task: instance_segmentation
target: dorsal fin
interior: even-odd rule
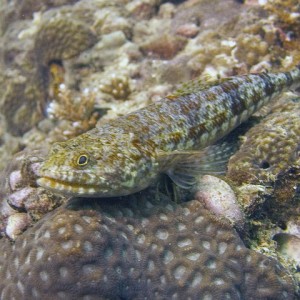
[[[206,75],[205,78],[197,78],[195,79],[182,84],[180,86],[175,92],[167,96],[168,99],[173,100],[181,96],[185,96],[194,93],[205,90],[209,88],[220,84],[231,79],[231,77],[223,78],[219,78],[215,79],[208,75]]]

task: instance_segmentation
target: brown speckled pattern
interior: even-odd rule
[[[1,300],[26,299],[185,299],[295,299],[292,280],[277,262],[246,248],[228,223],[215,220],[196,200],[179,206],[165,199],[154,200],[154,194],[132,196],[128,199],[112,199],[99,202],[92,200],[74,200],[73,204],[61,207],[40,221],[18,238],[13,246],[5,239],[0,240],[0,296]]]

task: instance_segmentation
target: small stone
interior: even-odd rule
[[[204,175],[201,179],[197,185],[197,191],[195,194],[195,198],[203,202],[208,209],[215,214],[219,216],[222,216],[230,220],[233,224],[240,225],[244,224],[244,215],[237,201],[236,195],[230,186],[224,181],[216,177],[209,175]]]
[[[164,59],[170,59],[174,57],[179,51],[183,49],[187,41],[185,38],[179,36],[175,36],[166,34],[162,34],[151,38],[141,45],[141,50],[146,54],[154,56],[159,56],[159,58]]]
[[[290,234],[283,233],[279,233],[274,236],[274,239],[277,243],[277,250],[284,256],[290,259],[294,259],[298,266],[300,266],[300,238],[294,235]]]
[[[10,239],[15,240],[17,236],[21,234],[28,226],[30,223],[30,219],[26,213],[17,213],[10,216],[7,221],[6,232],[6,234]]]
[[[35,189],[30,187],[26,187],[22,189],[15,192],[10,195],[9,194],[8,200],[9,204],[15,207],[20,208],[24,208],[25,202],[31,193],[35,193],[34,192]]]
[[[9,179],[9,184],[12,191],[15,191],[16,189],[21,187],[22,185],[22,178],[21,171],[19,170],[15,170],[17,171],[14,171],[10,174]]]
[[[135,1],[130,1],[126,6],[126,10],[130,12],[133,17],[139,20],[145,19],[149,19],[155,12],[155,1],[142,0],[133,0]]]
[[[196,36],[199,32],[199,28],[196,24],[192,23],[187,23],[182,25],[177,28],[176,33],[180,35],[188,38],[192,38]]]

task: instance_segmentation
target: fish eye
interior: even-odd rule
[[[77,160],[77,164],[80,166],[84,166],[88,163],[89,159],[87,155],[85,154],[83,154],[79,156]]]

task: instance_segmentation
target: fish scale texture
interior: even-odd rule
[[[150,193],[146,194],[132,195],[129,199],[95,201],[86,199],[76,199],[68,205],[61,207],[41,220],[19,237],[13,245],[5,239],[0,241],[0,296],[1,300],[25,299],[182,299],[294,299],[293,281],[277,262],[246,248],[234,230],[226,222],[215,219],[197,200],[178,205],[166,199],[157,199]]]

